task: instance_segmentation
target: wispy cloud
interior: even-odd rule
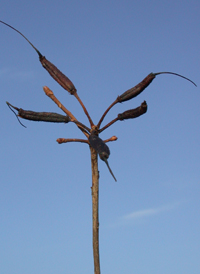
[[[181,203],[172,203],[174,204],[170,204],[154,208],[150,208],[136,211],[134,211],[131,213],[123,216],[123,219],[129,220],[134,219],[143,218],[155,215],[157,215],[163,212],[171,210]]]
[[[163,213],[174,209],[181,205],[183,203],[181,202],[176,202],[174,203],[163,205],[156,207],[152,207],[144,209],[134,211],[121,217],[115,222],[111,225],[108,226],[110,227],[122,226],[136,223],[144,223],[147,219]]]

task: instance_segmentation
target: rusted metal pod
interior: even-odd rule
[[[138,108],[128,110],[122,113],[118,114],[118,120],[122,120],[120,121],[127,119],[132,119],[140,116],[147,112],[147,105],[145,100],[141,105],[142,106],[136,107]]]

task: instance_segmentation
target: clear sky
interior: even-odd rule
[[[105,109],[121,94],[138,83],[151,72],[172,71],[183,75],[193,80],[197,87],[184,79],[170,75],[159,75],[145,91],[133,100],[115,106],[106,117],[103,126],[125,110],[137,107],[146,99],[149,108],[146,114],[136,119],[116,123],[100,135],[103,140],[117,135],[118,140],[109,144],[111,152],[109,162],[118,182],[113,180],[104,162],[99,159],[100,183],[100,257],[102,274],[110,273],[165,274],[200,274],[200,143],[200,110],[199,106],[200,96],[199,70],[200,66],[200,0],[134,1],[126,0],[79,1],[41,1],[7,0],[0,3],[0,19],[12,25],[24,34],[43,54],[72,80],[80,97],[85,104],[94,122],[97,123]],[[20,108],[37,111],[63,112],[44,94],[42,87],[47,85],[64,105],[82,122],[89,125],[86,117],[76,99],[58,85],[42,67],[35,52],[19,34],[0,23],[0,64],[1,120],[0,165],[1,169],[0,188],[0,274],[62,274],[71,273],[84,274],[93,273],[92,234],[91,167],[88,145],[79,143],[57,144],[56,139],[60,137],[69,138],[85,138],[74,124],[53,124],[34,122],[23,120],[27,128],[23,128],[6,105],[6,101]]]

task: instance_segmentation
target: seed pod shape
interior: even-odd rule
[[[40,53],[39,55],[39,59],[43,67],[45,68],[55,81],[56,81],[66,90],[72,95],[76,93],[77,90],[76,89],[74,85],[69,78],[65,75],[53,64],[44,57],[46,56],[42,56]]]
[[[11,110],[16,116],[20,124],[25,127],[20,121],[18,117],[20,117],[24,119],[36,121],[50,122],[61,123],[67,123],[71,121],[71,118],[67,115],[63,115],[55,113],[49,112],[36,112],[28,110],[24,110],[20,108],[20,109],[12,105],[8,102],[6,102],[8,106]],[[17,115],[13,109],[17,110],[18,112],[18,114]]]
[[[193,81],[186,77],[176,73],[172,72],[159,72],[157,73],[151,73],[146,77],[138,84],[134,87],[128,90],[121,95],[117,97],[117,101],[119,102],[123,102],[131,99],[135,97],[141,93],[153,80],[157,75],[164,74],[171,74],[182,78],[188,81],[189,81],[196,86],[196,85]]]
[[[122,113],[118,114],[118,120],[122,120],[120,121],[127,119],[131,119],[136,118],[142,115],[147,112],[147,105],[145,100],[141,105],[142,106],[136,107],[138,108],[128,110]]]
[[[56,81],[66,90],[72,95],[76,93],[77,90],[76,89],[74,85],[69,78],[62,73],[58,68],[45,58],[35,46],[19,31],[10,25],[0,20],[0,22],[9,27],[21,35],[33,48],[37,53],[39,55],[39,59],[42,65],[49,73],[55,81]]]
[[[141,93],[153,80],[155,78],[155,74],[153,73],[151,73],[146,77],[138,84],[134,87],[128,90],[121,95],[117,97],[118,102],[123,102],[131,99],[135,97]]]
[[[51,112],[37,112],[24,110],[20,108],[18,112],[18,116],[24,119],[36,121],[50,122],[59,123],[66,123],[70,122],[71,119],[70,118],[68,115],[63,115]]]

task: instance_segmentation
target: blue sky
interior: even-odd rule
[[[115,135],[119,139],[109,144],[111,152],[109,163],[117,179],[116,184],[103,161],[99,160],[100,182],[100,256],[102,273],[173,274],[196,274],[200,272],[200,238],[199,234],[200,218],[200,164],[199,125],[200,115],[199,102],[200,32],[199,1],[103,1],[17,1],[8,1],[0,4],[0,19],[12,25],[20,31],[53,63],[73,81],[80,97],[85,104],[94,122],[97,123],[105,109],[121,94],[138,83],[151,72],[172,71],[183,75],[191,79],[197,84],[197,88],[189,82],[172,75],[159,75],[145,91],[133,100],[115,106],[105,118],[104,125],[125,110],[137,107],[146,99],[149,108],[146,114],[136,119],[116,123],[100,135],[103,140]],[[38,111],[62,112],[44,93],[42,87],[46,85],[53,90],[58,99],[82,122],[88,125],[88,121],[77,101],[57,84],[42,67],[35,52],[19,34],[0,23],[1,42],[0,47],[1,135],[0,225],[0,273],[7,274],[93,273],[91,195],[91,170],[89,148],[84,144],[74,143],[58,145],[56,139],[61,137],[68,138],[85,138],[74,124],[53,124],[23,121],[27,128],[22,128],[6,105],[6,101],[20,108]]]

